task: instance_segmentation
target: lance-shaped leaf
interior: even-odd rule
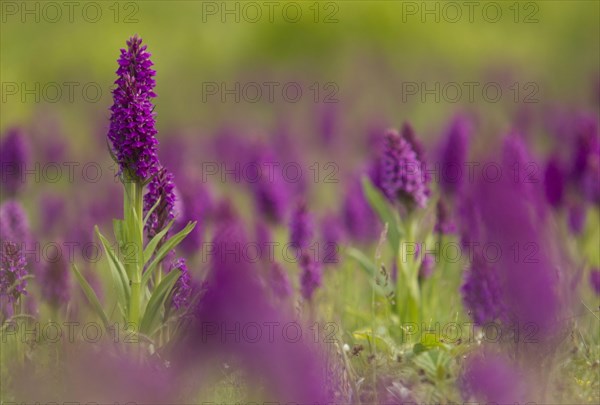
[[[165,256],[179,244],[194,228],[197,222],[189,222],[185,228],[175,235],[166,241],[153,256],[154,257],[146,269],[146,270],[142,276],[142,286],[145,286],[152,276],[153,272],[158,268],[158,264],[163,260]]]
[[[82,288],[83,291],[95,312],[99,315],[106,329],[108,329],[109,325],[109,320],[100,303],[93,289],[79,271],[73,262],[72,268],[77,280]]]
[[[174,269],[160,282],[152,294],[145,310],[140,327],[140,332],[149,334],[148,333],[155,329],[156,325],[161,318],[161,313],[166,299],[170,293],[181,273],[181,271]]]
[[[95,225],[95,232],[100,240],[107,255],[109,266],[115,287],[116,287],[119,303],[124,310],[126,310],[129,299],[130,291],[129,280],[124,266],[119,259],[105,237],[100,233],[99,228]]]
[[[151,258],[155,251],[158,244],[161,240],[166,234],[173,224],[175,220],[173,220],[162,230],[153,237],[147,245],[145,249],[144,248],[143,259],[144,263],[147,263]]]

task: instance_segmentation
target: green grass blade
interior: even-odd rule
[[[140,327],[140,332],[147,333],[155,329],[156,325],[160,318],[162,308],[165,301],[182,272],[178,270],[172,270],[158,285],[152,294],[145,310]]]
[[[110,324],[109,320],[100,303],[97,297],[95,292],[77,268],[73,262],[72,268],[77,280],[82,288],[83,291],[91,305],[96,312],[100,317],[107,330]]]

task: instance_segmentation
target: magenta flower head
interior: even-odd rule
[[[27,280],[26,259],[22,252],[19,244],[11,241],[2,241],[0,253],[0,298],[7,297],[9,303],[15,303],[22,295],[26,295]]]
[[[436,218],[435,231],[441,234],[453,234],[456,230],[456,225],[451,217],[448,206],[444,200],[440,199],[437,204],[436,209]]]
[[[144,216],[156,205],[155,209],[151,212],[146,225],[146,233],[149,240],[166,227],[169,222],[175,218],[175,208],[176,202],[175,187],[173,181],[173,175],[164,168],[161,168],[155,176],[153,177],[148,186],[148,190],[144,197]]]
[[[290,223],[290,242],[293,247],[297,249],[306,249],[310,244],[314,234],[314,219],[308,210],[305,202],[300,202],[293,213]]]
[[[440,159],[440,186],[443,191],[450,194],[454,194],[460,191],[464,185],[465,175],[465,165],[468,154],[469,144],[469,140],[471,133],[471,124],[464,116],[455,117],[447,131],[445,142],[442,147]]]
[[[0,143],[0,183],[2,187],[2,194],[5,195],[13,196],[23,189],[25,182],[24,174],[29,158],[30,150],[29,145],[25,136],[21,130],[17,128],[13,128],[8,130],[6,135]]]
[[[110,127],[108,137],[112,144],[113,153],[120,167],[120,173],[124,173],[136,181],[144,182],[157,172],[158,168],[157,145],[154,112],[154,106],[150,100],[156,96],[153,90],[155,86],[155,71],[151,68],[153,64],[147,51],[140,38],[135,36],[127,40],[127,49],[121,49],[121,55],[118,61],[119,67],[117,71],[118,78],[115,82],[116,88],[112,91],[114,103],[111,109]]]
[[[292,291],[292,287],[287,273],[281,264],[277,262],[271,263],[269,277],[270,285],[275,295],[281,299],[283,299],[291,295]]]
[[[424,170],[424,162],[421,161],[410,140],[406,137],[393,130],[388,130],[385,134],[382,154],[378,163],[378,171],[375,183],[383,192],[389,201],[393,202],[399,200],[420,207],[424,207],[427,203],[429,192],[427,184],[427,177]]]

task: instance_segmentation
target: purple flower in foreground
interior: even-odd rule
[[[460,191],[464,184],[464,172],[469,146],[469,140],[471,132],[471,124],[464,116],[457,116],[451,123],[446,135],[445,143],[442,147],[440,161],[441,180],[440,185],[443,191],[450,194],[454,194]]]
[[[167,272],[177,269],[182,272],[176,282],[172,292],[172,304],[175,309],[186,308],[189,306],[192,293],[191,278],[186,263],[185,259],[178,259],[172,262]]]
[[[107,136],[111,142],[115,156],[120,166],[120,170],[138,181],[144,181],[154,174],[158,169],[157,145],[154,113],[151,99],[156,96],[153,90],[155,86],[155,71],[151,68],[153,64],[150,59],[150,55],[146,50],[146,45],[142,46],[142,40],[135,35],[127,41],[127,49],[121,49],[121,55],[118,61],[119,67],[117,71],[118,78],[115,82],[116,88],[112,91],[114,103],[111,109],[110,129]]]
[[[597,295],[600,295],[600,269],[592,269],[590,273],[590,283],[593,289]]]
[[[379,161],[379,166],[378,181],[374,182],[378,185],[391,203],[397,199],[406,200],[420,207],[424,207],[427,203],[429,191],[427,185],[427,179],[424,173],[423,162],[420,161],[410,142],[404,137],[394,130],[388,130],[385,135],[384,141],[383,152]]]
[[[481,325],[505,318],[505,309],[503,303],[502,289],[497,270],[488,264],[484,257],[480,254],[475,254],[470,268],[466,273],[464,282],[461,289],[464,304],[476,325]]]
[[[0,143],[0,176],[3,193],[13,196],[23,189],[25,183],[24,171],[27,169],[27,165],[29,158],[29,146],[23,133],[19,128],[8,129],[7,134]]]
[[[144,197],[144,216],[158,203],[156,207],[149,217],[146,226],[146,233],[149,240],[153,237],[167,226],[169,222],[175,218],[175,207],[176,199],[173,181],[173,175],[164,168],[161,168],[158,173],[154,176],[149,184],[147,192]]]
[[[290,231],[290,242],[293,247],[297,249],[303,249],[309,246],[313,237],[314,231],[314,223],[313,218],[304,202],[298,203],[298,205],[292,215],[289,227]]]
[[[41,269],[38,280],[41,287],[42,296],[53,306],[57,307],[68,302],[70,297],[71,275],[68,262],[64,254],[59,249],[54,257],[50,258]],[[61,242],[58,246],[62,246]]]
[[[27,274],[26,268],[27,262],[18,244],[11,241],[2,241],[0,255],[0,297],[4,296],[8,297],[8,301],[12,303],[18,300],[21,295],[26,295],[27,279],[24,278]]]
[[[300,259],[300,265],[302,272],[300,282],[302,296],[307,300],[311,299],[315,290],[321,285],[322,280],[322,268],[319,262],[313,259],[309,253],[304,253]]]
[[[488,403],[506,404],[521,403],[525,403],[526,386],[520,373],[517,367],[506,358],[497,354],[488,353],[483,355],[478,354],[468,360],[465,370],[460,380],[462,393],[465,400],[476,399]]]

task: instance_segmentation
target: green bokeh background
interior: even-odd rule
[[[314,22],[314,1],[294,2],[304,13],[297,23],[286,22],[280,11],[287,2],[276,2],[273,22],[269,21],[265,2],[158,1],[118,2],[119,22],[114,22],[115,1],[77,2],[71,23],[63,2],[52,2],[61,5],[62,17],[56,22],[49,22],[56,12],[45,2],[2,2],[1,51],[1,82],[31,83],[97,82],[104,92],[98,103],[85,102],[76,92],[75,102],[37,103],[30,98],[23,102],[16,96],[3,95],[0,129],[29,121],[39,107],[57,112],[67,132],[78,137],[90,130],[91,122],[100,122],[106,118],[118,52],[130,35],[138,33],[148,45],[157,69],[157,108],[159,129],[187,126],[211,128],[229,120],[272,122],[281,109],[276,103],[236,103],[202,102],[202,82],[213,81],[274,80],[289,81],[301,77],[307,81],[334,82],[339,86],[338,100],[352,108],[354,115],[399,116],[398,121],[409,117],[419,125],[446,115],[458,106],[447,103],[402,103],[401,81],[471,81],[506,75],[522,82],[533,81],[539,84],[541,101],[588,103],[593,96],[600,65],[600,1],[477,2],[471,23],[464,2],[450,2],[459,5],[463,16],[455,24],[445,20],[443,16],[453,17],[455,10],[444,2],[361,1],[319,2],[320,18]],[[241,13],[248,3],[258,4],[264,13],[259,22],[235,21],[235,15],[227,15],[225,24],[216,16],[206,14],[207,5],[234,8],[237,3]],[[483,11],[489,2],[501,8],[503,14],[496,23],[487,21]],[[437,23],[435,15],[409,15],[406,10],[439,7],[441,20]],[[8,15],[7,7],[14,7],[40,10],[37,15]],[[98,22],[89,23],[82,16],[87,3],[96,3],[86,8],[90,17],[98,6],[102,13]],[[124,23],[125,16],[132,11],[137,23]],[[326,13],[332,13],[336,22],[324,23]],[[530,13],[537,22],[523,22]],[[515,4],[521,13],[515,23]],[[301,106],[285,105],[293,112]]]

